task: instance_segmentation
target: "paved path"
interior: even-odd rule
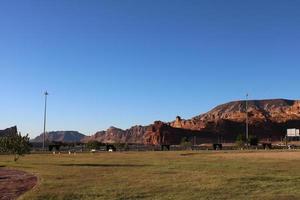
[[[15,199],[26,192],[27,191],[33,188],[37,183],[37,177],[31,174],[22,171],[6,169],[4,168],[0,168],[0,200],[11,200]]]

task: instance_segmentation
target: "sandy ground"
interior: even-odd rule
[[[15,199],[26,192],[27,191],[33,188],[37,183],[37,177],[31,174],[29,174],[25,172],[14,170],[7,169],[3,168],[0,168],[0,200],[10,200]]]

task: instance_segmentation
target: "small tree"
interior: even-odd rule
[[[0,151],[5,153],[14,154],[14,161],[16,161],[18,160],[20,156],[24,156],[26,154],[30,153],[30,150],[31,146],[30,146],[28,134],[26,136],[22,136],[21,133],[12,133],[7,136],[0,138]]]
[[[236,139],[236,142],[235,143],[238,148],[243,148],[244,146],[244,142],[245,144],[244,140],[245,142],[243,135],[241,134],[239,134]]]
[[[192,142],[187,139],[189,138],[183,137],[181,141],[180,146],[185,147],[183,148],[188,149],[192,147]]]
[[[257,146],[259,142],[259,140],[256,136],[250,135],[249,140],[250,145],[253,146]]]
[[[128,151],[129,150],[129,146],[128,143],[125,143],[124,148],[125,151]]]

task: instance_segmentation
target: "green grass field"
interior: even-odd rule
[[[0,156],[0,166],[22,170],[36,174],[40,179],[37,187],[24,195],[22,199],[95,199],[203,199],[277,199],[300,199],[300,152],[267,152],[263,151],[255,152],[182,152],[141,152],[82,154],[72,155],[28,155],[20,159],[16,164],[13,160],[13,156]]]

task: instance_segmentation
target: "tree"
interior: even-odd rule
[[[241,134],[239,134],[236,139],[236,143],[235,141],[237,147],[239,148],[243,148],[245,143],[244,140],[245,142],[244,136]]]
[[[128,143],[114,143],[114,145],[116,148],[116,149],[120,150],[124,150],[125,151],[129,150],[129,146]]]
[[[253,146],[257,146],[259,142],[259,140],[256,136],[250,135],[249,140],[250,145]]]
[[[188,138],[187,137],[183,137],[181,141],[180,145],[186,149],[193,147],[192,146],[192,142],[188,140]]]
[[[128,151],[129,150],[129,146],[128,143],[125,143],[124,148],[125,151]]]
[[[97,141],[89,141],[86,145],[86,146],[89,150],[96,149],[98,150],[98,148],[99,150],[102,145],[102,143]]]
[[[0,151],[5,153],[14,154],[14,161],[16,161],[18,160],[20,156],[24,156],[26,154],[30,153],[31,146],[30,146],[28,134],[26,136],[22,136],[21,133],[10,133],[9,135],[0,138]]]

